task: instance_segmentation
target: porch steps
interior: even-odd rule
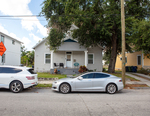
[[[77,74],[72,70],[66,70],[61,74],[72,75]]]
[[[80,69],[78,68],[57,68],[57,70],[59,74],[63,74],[70,75],[79,74],[78,70]],[[54,74],[54,69],[51,69],[50,72],[52,74]]]

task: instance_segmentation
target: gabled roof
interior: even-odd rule
[[[44,42],[46,39],[47,38],[44,39],[38,43],[34,46],[31,48],[34,49]]]
[[[5,34],[6,33],[0,32],[1,34],[10,38],[18,42],[23,44],[24,43],[10,36]]]
[[[69,38],[69,39],[64,40],[63,42],[78,42],[74,40],[73,40]]]

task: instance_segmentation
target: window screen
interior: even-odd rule
[[[93,64],[93,54],[88,54],[88,64]]]
[[[51,54],[45,54],[45,62],[46,64],[50,64],[51,58]]]

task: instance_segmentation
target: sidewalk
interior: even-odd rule
[[[139,77],[134,75],[131,74],[133,73],[129,74],[131,73],[126,73],[126,75],[132,77],[141,81],[142,82],[136,82],[139,83],[143,83],[149,86],[150,88],[150,81]],[[142,74],[139,75],[144,77],[147,75],[142,75],[144,74],[140,75]],[[140,73],[135,73],[138,74]],[[146,77],[146,78],[147,78],[148,77]]]

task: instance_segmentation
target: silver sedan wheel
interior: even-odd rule
[[[114,94],[115,93],[117,89],[115,84],[109,84],[107,87],[107,92],[110,94]]]
[[[70,86],[68,84],[64,83],[65,84],[61,84],[60,88],[60,92],[65,93],[69,93],[70,91]]]
[[[13,82],[12,82],[10,86],[10,90],[15,93],[17,93],[21,91],[22,91],[23,88],[21,83],[19,81],[15,81]]]

